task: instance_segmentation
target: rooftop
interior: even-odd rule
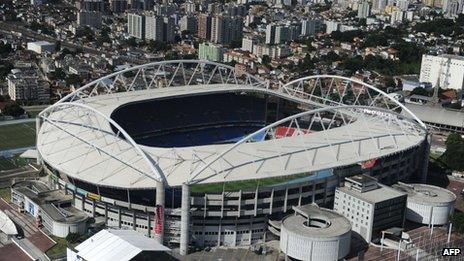
[[[143,251],[169,251],[170,249],[160,244],[155,240],[144,236],[139,232],[132,230],[124,230],[106,229],[99,232],[74,248],[79,252],[76,254],[86,260],[110,261],[117,260],[123,261],[130,260]]]
[[[423,184],[408,184],[399,182],[391,187],[403,193],[407,193],[408,197],[408,201],[417,203],[422,204],[433,204],[437,206],[442,204],[446,204],[450,202],[454,202],[456,199],[456,195],[450,191],[446,189],[439,187],[431,185]]]
[[[448,125],[450,126],[464,128],[464,112],[460,111],[446,109],[440,106],[421,105],[417,104],[410,103],[406,103],[405,106],[414,114],[420,119],[425,122],[430,123]]]
[[[369,114],[369,121],[355,121],[343,126],[296,137],[289,137],[259,142],[241,144],[239,149],[235,149],[222,156],[227,165],[222,161],[218,161],[202,172],[198,179],[202,183],[208,183],[266,178],[312,172],[366,161],[370,159],[390,155],[417,146],[423,141],[424,137],[411,128],[377,119],[377,115]],[[154,176],[149,168],[125,140],[111,136],[114,132],[106,121],[98,115],[92,120],[103,132],[97,135],[91,131],[83,129],[79,119],[75,118],[76,113],[69,107],[48,116],[59,120],[52,124],[45,122],[42,126],[38,139],[38,149],[44,160],[57,169],[69,175],[89,182],[111,187],[152,188],[156,186],[156,181],[148,176]],[[171,148],[139,146],[159,167],[169,186],[179,186],[189,178],[193,171],[204,166],[205,162],[216,157],[233,144],[220,144],[191,147]],[[210,85],[178,86],[171,88],[163,88],[102,95],[81,100],[83,104],[96,110],[107,117],[118,107],[125,103],[172,96],[195,95],[218,92],[233,92],[242,91],[270,93],[284,97],[283,93],[277,93],[269,89],[258,89],[248,85],[211,84]],[[115,158],[102,155],[100,150],[90,149],[88,143],[78,142],[68,134],[56,128],[57,125],[66,129],[68,133],[80,133],[79,139],[87,140],[109,151],[119,152],[121,156],[136,164],[126,164]],[[354,154],[352,140],[356,140],[361,155]],[[305,100],[289,96],[284,98],[300,102]],[[76,124],[65,124],[62,120],[76,121]],[[312,159],[313,165],[307,164],[308,158]],[[333,143],[328,145],[328,136]],[[373,135],[376,142],[371,140]]]
[[[344,186],[337,188],[339,190],[345,193],[355,197],[369,203],[373,204],[395,198],[407,195],[406,194],[397,190],[391,188],[382,184],[378,183],[376,188],[372,188],[367,190],[360,190],[350,184],[350,178],[346,180]],[[361,179],[363,182],[368,180],[371,181],[368,177],[361,177],[367,175],[357,175],[354,179]]]
[[[56,222],[68,223],[72,223],[86,220],[88,217],[85,213],[71,206],[72,196],[64,194],[62,190],[52,190],[44,183],[34,180],[28,180],[26,181],[21,181],[13,184],[12,188],[27,197],[37,205]]]
[[[350,231],[351,229],[351,225],[348,219],[332,210],[321,208],[316,205],[304,205],[297,207],[293,207],[295,214],[286,217],[282,222],[282,227],[296,234],[311,238],[328,238],[340,236]],[[317,220],[317,225],[311,225],[307,225],[308,220],[310,224],[312,219]]]

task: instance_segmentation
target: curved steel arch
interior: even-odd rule
[[[353,111],[357,110],[361,110],[353,115],[359,116],[363,114],[366,109],[373,110],[372,107],[356,105],[343,105],[345,106],[325,107],[302,112],[277,121],[262,128],[246,136],[223,151],[202,166],[189,177],[187,184],[194,184],[220,174],[219,172],[202,179],[196,180],[197,177],[214,163],[222,159],[227,154],[241,145],[250,141],[254,136],[265,133],[271,129],[287,122],[300,118],[304,116],[317,114],[320,116],[320,112],[335,111],[332,121],[336,118],[338,110],[347,110],[348,113],[351,108]],[[400,120],[404,119],[411,124],[410,128],[415,128],[413,131],[424,134],[428,131],[424,128],[418,126],[414,119],[406,118],[404,116],[390,110],[382,108],[374,108],[374,110],[396,117],[396,118],[383,116],[385,121],[391,122],[392,118],[396,120],[398,124],[401,124]],[[295,135],[304,135],[307,134],[298,130]],[[346,122],[346,119],[342,119],[345,124],[349,124],[353,121]],[[406,131],[402,127],[403,134],[406,135]],[[298,124],[294,125],[298,127]],[[354,143],[354,140],[350,141]],[[332,144],[328,145],[332,147]]]
[[[144,151],[140,147],[122,127],[117,123],[113,120],[96,109],[90,106],[81,103],[71,102],[62,102],[60,103],[56,103],[48,107],[40,113],[39,117],[46,122],[52,124],[55,128],[59,128],[55,123],[63,123],[73,125],[79,125],[75,122],[66,121],[62,120],[62,119],[58,121],[54,119],[47,117],[54,113],[56,109],[61,108],[63,112],[72,107],[78,107],[82,109],[88,110],[102,118],[110,125],[114,126],[118,131],[115,137],[120,138],[119,133],[123,136],[126,141],[130,144],[143,159],[153,173],[153,176],[148,175],[142,171],[138,171],[143,174],[147,177],[161,183],[165,184],[165,178],[163,174],[158,165],[148,158]],[[97,127],[88,125],[84,127],[94,130],[107,134],[113,134],[111,128],[107,133],[99,126]],[[103,149],[97,147],[93,144],[90,144],[89,141],[81,141],[88,144],[98,150],[106,154],[110,154]],[[77,135],[71,132],[61,129],[61,131],[65,131],[68,135],[72,136],[77,139],[81,139]],[[129,163],[121,162],[129,166],[131,165]],[[40,132],[40,129],[37,129],[38,133]]]
[[[342,102],[333,101],[328,97],[333,93],[328,93],[332,90],[336,90],[336,88],[332,89],[331,85],[325,94],[323,93],[321,87],[321,95],[325,95],[325,97],[321,97],[317,95],[314,95],[314,89],[317,88],[316,84],[322,80],[320,79],[330,79],[332,80],[330,84],[332,85],[334,79],[337,79],[360,85],[378,93],[380,95],[396,105],[403,110],[412,118],[426,130],[426,125],[415,115],[406,107],[402,103],[391,97],[383,91],[371,85],[361,81],[354,79],[342,76],[332,75],[314,75],[297,79],[283,85],[280,90],[285,92],[290,95],[293,95],[299,93],[304,92],[304,81],[316,80],[311,93],[304,93],[313,97],[319,97],[320,99],[332,104],[343,105],[349,105]],[[369,97],[373,100],[371,106],[376,107],[378,106],[373,106],[376,101],[378,97],[373,98]],[[356,98],[355,103],[358,101],[359,95]],[[297,86],[292,88],[295,84]],[[369,92],[366,93],[370,96]],[[347,90],[344,88],[344,92]],[[345,87],[347,87],[348,83]]]
[[[214,66],[210,76],[209,82],[218,70],[221,80],[225,80],[221,77],[226,77],[226,83],[229,82],[239,84],[238,79],[239,75],[245,75],[245,83],[254,86],[260,85],[261,88],[269,89],[269,85],[251,74],[244,72],[237,72],[235,68],[231,66],[215,62],[204,60],[170,60],[168,61],[154,62],[135,66],[107,75],[91,82],[77,89],[71,93],[60,99],[57,103],[68,101],[74,101],[77,96],[85,90],[93,88],[99,87],[99,84],[106,85],[104,81],[115,77],[115,81],[118,80],[118,76],[122,75],[129,72],[137,71],[135,78],[129,85],[133,85],[136,79],[139,75],[147,80],[144,74],[144,70],[148,68],[154,68],[158,67],[155,75],[150,76],[161,76],[157,73],[163,73],[160,69],[164,70],[166,65],[177,65],[176,71],[169,82],[167,87],[172,84],[172,80],[177,76],[177,73],[182,73],[184,78],[184,83],[188,83],[185,85],[190,85],[191,81],[196,73],[201,73],[205,66]],[[194,73],[189,80],[185,79],[185,69],[184,64],[192,64],[197,65],[194,70]],[[224,68],[230,71],[228,75],[222,75],[219,68]],[[107,94],[113,93],[114,90],[107,85],[106,88]],[[131,90],[131,86],[128,86],[126,90]],[[152,85],[147,85],[148,90]],[[95,92],[92,89],[90,93]]]

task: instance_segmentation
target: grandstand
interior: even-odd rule
[[[333,201],[335,189],[345,177],[363,173],[370,174],[386,184],[413,179],[423,179],[427,166],[422,159],[426,157],[429,149],[426,126],[403,105],[376,88],[353,79],[326,75],[305,77],[283,85],[269,84],[229,66],[207,61],[180,60],[159,62],[133,67],[104,77],[82,87],[40,113],[38,120],[37,146],[41,162],[55,185],[73,195],[73,205],[95,217],[102,216],[108,226],[131,228],[171,246],[180,246],[181,253],[185,254],[190,246],[232,246],[249,245],[265,241],[268,224],[283,217],[292,207],[313,203],[328,207]]]
[[[264,98],[255,97],[244,94],[229,93],[227,94],[210,94],[162,99],[145,100],[126,104],[118,108],[111,114],[111,118],[117,122],[139,144],[158,147],[183,147],[227,143],[237,141],[248,134],[265,126],[265,114],[266,104]]]

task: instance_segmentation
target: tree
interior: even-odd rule
[[[7,76],[14,67],[11,63],[6,61],[2,61],[3,64],[0,63],[0,78],[2,79]]]
[[[4,56],[3,57],[7,55],[13,51],[13,50],[10,44],[8,43],[4,44],[3,42],[0,42],[0,56]]]
[[[454,212],[450,219],[451,223],[453,223],[453,229],[457,232],[461,234],[464,234],[464,213],[455,211],[457,212]]]
[[[417,87],[415,88],[411,91],[411,95],[417,95],[428,96],[429,94],[426,89],[425,89],[421,87]]]
[[[71,74],[66,77],[66,81],[65,79],[67,85],[79,85],[81,84],[81,80],[79,76],[80,75],[75,74]]]
[[[459,144],[463,142],[464,142],[464,141],[460,134],[456,133],[451,133],[447,138],[446,143],[445,143],[447,146],[453,144]]]
[[[229,47],[234,49],[236,48],[240,48],[242,45],[242,40],[240,39],[239,39],[232,41],[229,45]]]
[[[464,161],[461,159],[464,159],[464,139],[461,138],[459,134],[450,134],[450,135],[447,140],[446,145],[446,150],[440,158],[448,167],[448,168],[452,170],[456,170],[460,171],[464,170]]]
[[[77,233],[69,233],[66,237],[66,241],[69,243],[74,243],[78,241],[80,237],[81,236]]]
[[[3,114],[8,116],[17,117],[18,117],[24,114],[24,110],[20,105],[19,103],[15,101],[6,105],[2,111]]]
[[[268,65],[271,61],[270,57],[267,55],[263,55],[262,60],[262,64],[264,65]]]

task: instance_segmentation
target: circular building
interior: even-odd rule
[[[443,225],[447,223],[452,212],[453,214],[456,195],[448,190],[437,186],[422,184],[406,184],[401,182],[393,186],[397,190],[407,193],[407,206],[406,219],[417,223],[426,224]]]
[[[307,205],[293,208],[296,214],[285,217],[282,221],[280,239],[280,248],[286,255],[299,260],[318,260],[325,261],[340,260],[346,256],[350,251],[351,233],[351,226],[349,220],[334,211],[313,205]]]
[[[335,189],[345,177],[363,173],[370,174],[386,185],[413,178],[418,179],[424,176],[426,166],[421,162],[428,152],[427,131],[424,124],[400,103],[378,89],[363,82],[344,77],[323,75],[305,77],[282,85],[269,83],[229,66],[207,61],[179,60],[158,62],[137,66],[102,77],[76,90],[39,114],[37,126],[37,147],[39,159],[57,188],[65,189],[72,197],[74,206],[95,217],[103,216],[108,226],[134,229],[169,245],[178,246],[184,254],[189,246],[244,246],[264,242],[269,218],[281,217],[294,206],[310,204],[329,205],[334,199]]]

